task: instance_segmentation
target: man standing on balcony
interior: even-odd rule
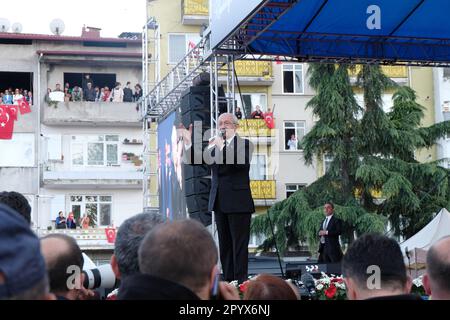
[[[237,280],[241,283],[248,279],[248,247],[250,232],[251,215],[255,210],[253,199],[251,194],[249,172],[254,145],[248,139],[243,139],[236,134],[238,126],[238,120],[234,114],[228,113],[222,113],[218,120],[218,135],[210,140],[208,148],[204,152],[203,161],[211,167],[212,179],[209,200],[208,211],[214,211],[218,233],[220,254],[224,281],[230,281]],[[184,160],[189,164],[203,164],[194,162],[191,156],[192,139],[192,123],[188,130],[181,126],[178,131],[180,137],[183,141],[185,149]]]

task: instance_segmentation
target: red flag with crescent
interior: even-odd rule
[[[266,126],[270,129],[274,129],[275,125],[273,117],[273,112],[266,112],[264,115],[264,119],[266,123]]]
[[[106,227],[105,232],[107,239],[108,243],[114,243],[116,238],[116,229],[114,228],[107,228]]]
[[[31,109],[29,103],[25,100],[27,99],[23,98],[19,100],[18,101],[19,109],[21,114],[23,115],[29,113],[31,113]]]
[[[10,109],[9,110],[10,115],[15,122],[18,118],[18,116],[17,116],[19,111],[18,108],[18,106],[14,105],[7,105],[9,106],[5,106]]]
[[[13,132],[14,128],[14,121],[13,117],[10,112],[10,109],[4,105],[0,106],[0,139],[8,140],[12,139]]]

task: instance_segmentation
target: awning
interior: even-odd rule
[[[276,0],[266,0],[260,2],[250,14],[221,41],[215,48],[216,52],[262,55],[293,57],[301,61],[398,64],[444,66],[450,65],[450,0]],[[238,0],[228,0],[232,3]]]

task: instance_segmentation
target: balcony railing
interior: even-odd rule
[[[181,4],[182,8],[182,24],[187,25],[201,25],[204,23],[208,23],[209,15],[209,0],[182,0]]]
[[[250,181],[250,185],[253,199],[259,200],[270,199],[275,199],[276,197],[276,181],[274,180],[252,180],[254,181]]]
[[[235,61],[235,67],[236,73],[238,77],[255,77],[264,78],[270,81],[273,74],[271,62],[265,61]],[[225,71],[220,71],[220,74],[225,74]]]
[[[392,78],[407,78],[408,76],[408,67],[404,66],[382,66],[381,68],[383,72],[387,77]],[[359,72],[361,71],[361,67],[360,65],[356,65],[354,69],[349,71],[350,76],[352,77],[356,77]]]
[[[52,225],[52,230],[38,230],[38,236],[42,237],[51,234],[64,234],[73,237],[82,250],[114,249],[114,244],[108,242],[106,234],[104,228],[75,229],[54,229],[53,224],[54,224],[53,220],[48,222]]]
[[[136,111],[136,103],[88,102],[60,102],[54,107],[43,103],[43,124],[48,125],[93,125],[116,126],[141,126],[140,113]]]
[[[267,128],[266,122],[262,119],[241,119],[239,122],[239,127],[237,131],[240,136],[251,137],[273,137],[275,134],[275,130]]]

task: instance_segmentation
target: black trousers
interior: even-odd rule
[[[319,252],[318,263],[337,263],[341,261],[342,259],[342,254],[338,253],[334,254],[335,255],[330,255],[330,253],[327,247],[327,251],[325,248],[325,244],[320,244]]]
[[[215,216],[218,233],[220,256],[223,272],[223,277],[225,281],[229,281],[238,280],[240,284],[248,279],[248,248],[250,233],[251,213],[224,213],[215,211]]]

